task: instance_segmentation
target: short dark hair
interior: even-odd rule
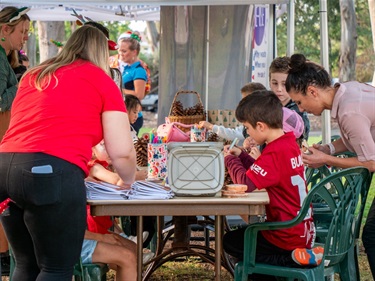
[[[285,57],[278,57],[273,60],[269,68],[269,74],[275,73],[279,73],[288,74],[290,61],[290,57],[283,56]]]
[[[125,103],[127,110],[131,110],[137,108],[138,105],[141,105],[141,103],[139,99],[135,96],[131,94],[125,94]]]
[[[250,94],[256,91],[261,90],[266,90],[266,88],[263,84],[256,82],[250,82],[246,84],[241,88],[241,93]]]
[[[236,117],[239,122],[247,122],[256,128],[256,122],[262,122],[268,125],[269,127],[274,129],[283,128],[283,114],[282,105],[277,97],[274,92],[266,90],[260,90],[262,91],[257,91],[247,96],[240,101],[236,109]]]

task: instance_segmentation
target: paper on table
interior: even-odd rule
[[[97,200],[121,200],[128,199],[128,195],[130,191],[131,190],[127,190],[119,189],[120,187],[119,186],[103,182],[102,182],[85,181],[87,193],[87,197],[88,199]]]
[[[131,186],[131,190],[129,194],[129,199],[143,199],[147,200],[158,199],[169,199],[173,197],[174,195],[172,191],[170,189],[166,187],[153,182],[145,181],[135,181]]]
[[[119,186],[103,182],[86,181],[87,193],[87,198],[93,200],[113,200],[136,199],[152,200],[163,199],[169,199],[174,196],[173,192],[168,188],[153,182],[141,181],[136,181],[131,185],[131,189],[127,190],[123,190],[119,189]]]

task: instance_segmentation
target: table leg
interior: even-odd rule
[[[221,279],[221,263],[222,243],[222,216],[220,215],[216,215],[215,218],[215,279],[216,281],[220,281]]]
[[[143,216],[138,216],[137,219],[137,281],[142,281],[142,277],[143,259]]]

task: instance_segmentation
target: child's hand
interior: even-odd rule
[[[208,130],[212,130],[213,126],[214,125],[206,121],[201,121],[198,123],[198,127],[200,128],[204,128]]]
[[[224,151],[224,157],[226,157],[228,155],[233,155],[238,157],[241,154],[242,150],[238,147],[234,146],[233,148],[229,150],[230,145],[226,145],[224,148],[223,153]]]
[[[261,154],[261,153],[258,147],[254,146],[256,147],[252,147],[249,154],[252,158],[256,160]]]
[[[256,146],[258,145],[253,138],[249,136],[249,137],[246,138],[243,143],[243,147],[246,151],[250,151],[252,147]]]

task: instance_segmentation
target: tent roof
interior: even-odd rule
[[[82,14],[87,17],[91,18],[96,21],[129,21],[134,20],[157,21],[160,19],[160,6],[211,5],[238,5],[261,4],[275,4],[288,3],[290,0],[234,0],[230,1],[226,0],[140,0],[130,0],[126,1],[126,5],[123,4],[125,0],[62,0],[58,1],[48,0],[29,0],[25,1],[15,0],[0,0],[0,10],[5,6],[29,6],[31,9],[28,14],[32,20],[51,21],[73,21],[77,19],[71,15],[72,9],[76,10],[78,14]]]

